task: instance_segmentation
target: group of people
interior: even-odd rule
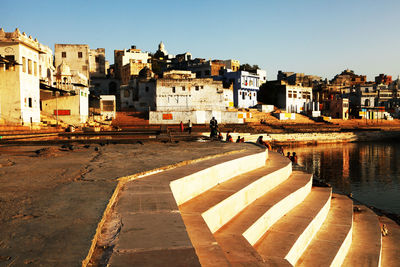
[[[292,152],[292,156],[289,151],[288,153],[287,151],[287,153],[286,157],[290,159],[292,162],[297,164],[298,159],[296,153],[297,152]]]
[[[192,124],[191,120],[188,120],[188,125],[187,129],[189,133],[190,135],[192,131]],[[184,130],[184,125],[182,121],[180,123],[180,128],[181,132],[184,132],[185,128]]]
[[[210,121],[210,138],[216,138],[221,141],[223,140],[223,137],[221,133],[218,129],[218,123],[214,116]],[[256,142],[257,144],[262,145],[266,147],[270,150],[272,150],[272,149],[271,145],[267,142],[263,140],[263,135],[259,136]],[[292,155],[288,151],[286,157],[290,159],[293,163],[297,163],[297,157],[296,152],[293,152]],[[226,142],[234,142],[232,137],[229,131],[226,134]],[[243,143],[244,141],[244,137],[237,136],[236,143]],[[284,152],[282,146],[278,147],[277,152],[283,155],[284,157]],[[182,122],[181,123],[181,127],[183,127]]]

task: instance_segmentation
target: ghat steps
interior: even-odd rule
[[[255,145],[252,149],[208,159],[150,175],[127,183],[116,207],[122,219],[122,227],[109,262],[109,266],[246,266],[399,266],[399,254],[400,228],[393,222],[385,218],[385,222],[390,234],[382,239],[378,217],[368,208],[361,206],[353,210],[353,201],[344,195],[332,194],[331,188],[312,187],[312,175],[292,170],[291,162],[277,153],[265,151]]]

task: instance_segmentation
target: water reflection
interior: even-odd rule
[[[400,143],[365,143],[335,144],[301,147],[293,147],[285,151],[295,151],[298,155],[299,164],[303,165],[308,171],[313,173],[315,177],[327,182],[333,186],[334,191],[347,194],[352,193],[353,197],[367,204],[383,209],[400,214],[400,171],[398,166],[400,163]]]

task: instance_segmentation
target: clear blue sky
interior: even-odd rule
[[[278,70],[300,72],[317,75],[331,79],[336,74],[347,68],[353,69],[356,73],[368,75],[368,80],[382,72],[397,77],[400,73],[400,18],[400,0],[269,0],[250,1],[228,0],[171,0],[157,1],[147,0],[137,1],[109,0],[105,1],[77,0],[62,1],[0,0],[0,25],[6,32],[13,31],[16,27],[54,49],[54,43],[74,43],[89,44],[90,48],[105,47],[107,59],[113,63],[113,50],[128,48],[132,45],[149,52],[155,52],[160,41],[164,41],[167,51],[174,54],[190,51],[194,57],[218,59],[238,59],[242,63],[257,64],[268,71],[268,79],[275,79]]]

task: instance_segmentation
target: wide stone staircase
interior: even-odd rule
[[[209,159],[157,173],[127,183],[126,188],[131,192],[120,199],[116,207],[122,219],[122,227],[112,255],[109,262],[109,266],[126,266],[130,264],[141,266],[351,266],[400,266],[400,227],[388,218],[380,218],[365,206],[353,205],[353,201],[346,196],[333,193],[330,187],[313,187],[312,182],[312,175],[300,171],[292,170],[292,163],[286,158],[274,152],[268,152],[254,145],[252,149]],[[390,233],[386,236],[381,236],[381,226],[383,222]]]

